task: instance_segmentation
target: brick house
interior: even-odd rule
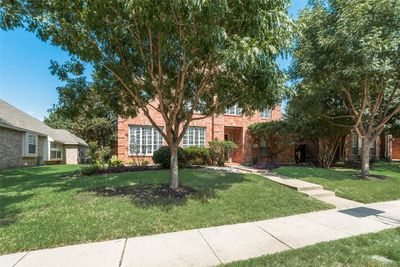
[[[1,99],[0,100],[0,169],[13,167],[60,163],[65,164],[77,164],[85,161],[85,156],[87,145],[85,141],[66,130],[60,129],[53,129],[37,119],[25,113]]]
[[[229,161],[242,164],[248,164],[268,162],[269,159],[265,142],[262,140],[253,139],[248,132],[248,126],[254,123],[261,122],[265,122],[281,119],[281,109],[279,105],[273,110],[265,110],[261,112],[256,112],[252,117],[242,116],[240,107],[234,106],[225,110],[225,114],[208,117],[191,123],[182,141],[181,147],[194,146],[203,146],[207,147],[209,142],[213,140],[229,140],[234,142],[238,145],[238,149],[231,155]],[[135,155],[139,154],[150,161],[154,150],[166,144],[161,136],[143,113],[139,113],[136,117],[127,119],[121,118],[118,119],[118,146],[117,148],[118,158],[126,162],[133,160]],[[296,155],[300,150],[301,159],[297,162],[312,161],[316,162],[318,159],[318,146],[313,142],[309,140],[297,140],[293,146],[289,146],[287,150],[278,154],[276,162],[282,164],[292,164],[296,162]],[[383,159],[387,158],[395,160],[400,160],[400,139],[387,135],[378,138],[371,150],[371,159]],[[354,134],[343,137],[336,153],[336,160],[349,161],[359,160],[361,156],[361,140]],[[158,126],[164,127],[164,121],[159,113],[150,108],[149,110],[150,114]],[[130,145],[135,144],[136,149],[133,152]]]
[[[391,135],[383,135],[378,138],[370,149],[370,156],[371,160],[379,160],[388,159],[397,161],[400,160],[400,137],[394,137]],[[354,133],[342,137],[340,143],[336,152],[335,160],[342,161],[357,161],[361,160],[362,148],[362,140]],[[300,149],[304,155],[305,161],[318,162],[318,144],[309,140],[298,140],[296,143],[296,150]]]
[[[256,157],[258,161],[266,161],[267,159],[265,144],[252,139],[248,132],[248,126],[257,122],[264,122],[281,119],[281,110],[279,106],[272,110],[257,111],[254,115],[250,117],[241,115],[241,109],[236,105],[225,110],[225,114],[212,116],[191,122],[182,141],[181,147],[194,146],[202,146],[207,147],[209,142],[213,140],[229,140],[235,142],[239,148],[230,155],[230,162],[245,164],[252,164]],[[118,158],[126,162],[131,161],[137,153],[144,154],[147,159],[151,160],[152,153],[161,146],[166,144],[161,136],[143,113],[139,113],[136,117],[127,119],[119,118],[118,123]],[[285,152],[278,156],[278,161],[282,163],[294,163],[294,146],[293,149]],[[157,112],[150,108],[149,111],[154,121],[161,127],[165,125],[161,115]],[[130,145],[138,147],[135,153]]]

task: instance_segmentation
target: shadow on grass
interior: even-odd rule
[[[114,187],[100,188],[92,190],[96,195],[104,197],[113,197],[118,196],[127,197],[138,207],[144,208],[156,205],[165,207],[165,208],[173,206],[184,205],[188,199],[188,198],[193,197],[201,199],[204,199],[205,195],[188,186],[183,186],[179,187],[176,191],[170,189],[168,184],[141,184],[137,185],[122,187]]]
[[[187,175],[183,175],[179,189],[175,191],[171,190],[167,183],[159,183],[156,178],[152,181],[139,179],[136,179],[136,184],[132,185],[92,188],[84,192],[94,192],[96,195],[104,197],[128,197],[134,205],[140,208],[145,208],[153,206],[158,206],[169,209],[175,206],[185,205],[189,199],[192,199],[206,204],[210,199],[218,197],[218,192],[221,190],[226,190],[236,183],[241,183],[247,180],[243,174],[237,174],[227,173],[223,174],[215,172],[205,175],[196,171],[190,173],[190,179]]]
[[[76,173],[76,169],[70,169],[61,167],[45,166],[40,167],[15,169],[0,174],[0,193],[5,196],[1,198],[1,217],[3,225],[15,222],[17,215],[22,212],[12,205],[22,202],[29,203],[29,200],[32,196],[51,193],[59,194],[78,195],[82,193],[93,193],[99,196],[106,197],[127,197],[131,199],[133,204],[140,208],[144,208],[152,206],[159,206],[165,208],[171,208],[175,206],[185,205],[189,198],[206,203],[209,199],[218,197],[218,191],[228,189],[234,184],[241,183],[247,180],[244,174],[230,173],[222,173],[200,170],[182,169],[180,172],[180,183],[183,193],[173,194],[168,191],[169,175],[169,170],[163,170],[136,172],[128,172],[113,174],[66,178],[66,174]],[[16,194],[23,195],[17,197],[12,195]]]
[[[25,194],[27,195],[10,196],[0,195],[0,228],[11,224],[17,221],[17,217],[18,215],[21,211],[21,209],[14,207],[13,206],[17,204],[28,200],[34,196],[33,194]]]

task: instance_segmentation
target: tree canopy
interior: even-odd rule
[[[202,117],[192,116],[195,110],[200,111],[205,116],[215,113],[222,113],[225,107],[236,104],[242,107],[245,113],[250,113],[254,110],[274,106],[278,101],[285,77],[278,67],[276,59],[289,45],[293,24],[287,13],[288,0],[264,0],[246,1],[230,0],[216,1],[194,0],[128,0],[124,1],[116,0],[3,0],[0,5],[1,18],[0,25],[5,30],[21,27],[36,34],[40,39],[62,48],[73,57],[68,68],[77,75],[83,74],[83,61],[93,66],[93,85],[100,89],[117,114],[130,117],[140,111],[144,113],[164,138],[171,149],[171,188],[176,189],[178,185],[177,149],[190,122]],[[162,115],[165,125],[162,130],[149,114],[149,109],[154,109]]]
[[[278,155],[286,150],[289,146],[294,144],[295,138],[291,125],[285,120],[280,121],[275,121],[255,123],[249,126],[248,131],[249,129],[250,134],[263,140],[264,140],[267,147],[270,161],[273,165]]]
[[[294,59],[292,67],[298,90],[309,90],[314,94],[319,94],[319,91],[329,92],[334,98],[333,103],[346,114],[330,117],[333,123],[338,119],[348,118],[351,122],[353,129],[363,141],[362,166],[362,174],[365,178],[369,173],[369,148],[375,141],[391,118],[400,112],[400,6],[398,0],[384,0],[380,1],[372,0],[328,0],[324,1],[314,1],[302,12],[298,21],[300,29],[300,33],[296,40],[293,55]]]
[[[82,138],[88,142],[96,142],[99,146],[103,147],[107,146],[112,148],[116,146],[117,138],[117,125],[118,117],[112,110],[110,106],[104,104],[101,93],[89,84],[79,82],[82,77],[77,77],[63,76],[64,68],[53,61],[51,69],[53,74],[57,75],[62,80],[66,82],[65,86],[58,87],[58,102],[49,111],[49,116],[45,118],[44,122],[51,127],[56,128],[67,129],[76,135]]]

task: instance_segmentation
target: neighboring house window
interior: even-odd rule
[[[129,155],[137,155],[141,154],[142,155],[151,154],[155,151],[159,149],[163,144],[163,139],[160,133],[154,127],[150,126],[145,126],[133,125],[129,127]]]
[[[354,155],[358,155],[358,149],[359,151],[358,142],[358,137],[354,132],[352,135],[352,154]]]
[[[241,108],[237,105],[235,105],[231,107],[225,109],[225,114],[228,115],[238,115],[238,116],[242,115],[242,108]]]
[[[62,159],[62,145],[58,143],[55,142],[51,142],[50,147],[50,159]]]
[[[36,135],[27,133],[25,136],[25,141],[24,139],[23,145],[24,149],[23,149],[25,157],[26,156],[36,156],[38,151],[38,136]]]
[[[261,116],[261,118],[271,119],[272,117],[272,111],[268,109],[265,109],[260,112]]]
[[[182,143],[183,147],[195,146],[204,147],[205,145],[205,134],[206,128],[200,127],[188,127],[185,134],[183,138],[183,142]]]
[[[31,154],[36,154],[36,150],[37,146],[36,141],[36,136],[32,135],[29,135],[28,138],[28,153]]]

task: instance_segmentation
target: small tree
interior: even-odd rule
[[[289,126],[286,121],[272,121],[270,122],[256,123],[249,126],[249,132],[254,136],[260,138],[264,140],[268,149],[269,159],[270,157],[270,163],[275,163],[277,156],[284,151],[287,150],[290,145],[294,144],[294,136],[290,133]]]
[[[237,144],[231,141],[213,141],[209,142],[211,157],[212,163],[215,164],[215,163],[219,166],[223,166],[226,160],[226,155],[228,155],[238,148]]]
[[[400,19],[400,6],[398,0],[387,0],[383,1],[369,0],[327,0],[325,1],[312,1],[309,7],[304,10],[299,19],[300,33],[297,39],[294,51],[294,61],[292,67],[296,75],[298,84],[315,91],[321,90],[332,93],[335,97],[338,106],[342,106],[346,112],[346,117],[351,120],[354,131],[362,141],[362,169],[361,174],[365,179],[369,174],[370,146],[374,143],[392,117],[400,112]],[[331,117],[334,120],[343,117]]]

